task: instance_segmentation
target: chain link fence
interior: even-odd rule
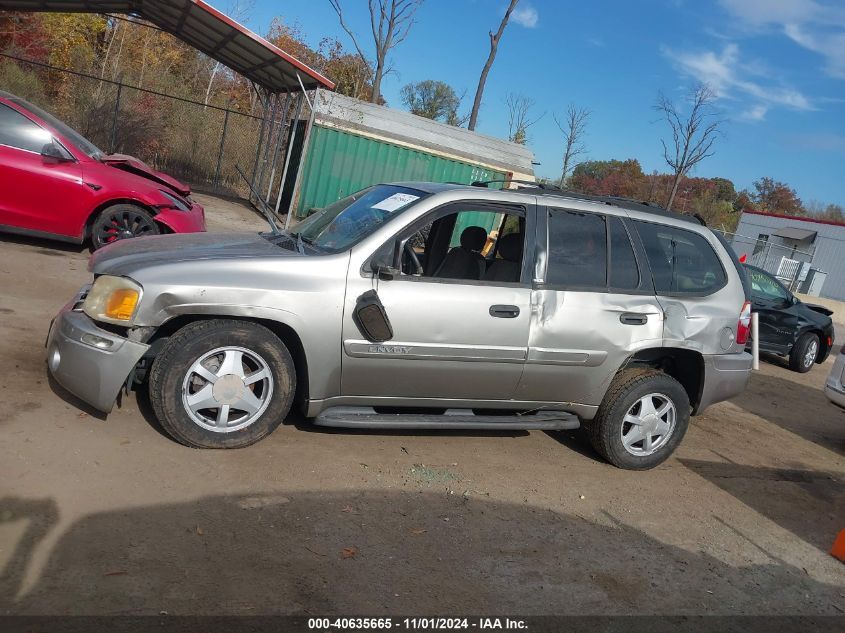
[[[239,173],[238,168],[254,183],[263,200],[274,208],[281,183],[292,119],[307,116],[300,93],[289,95],[265,95],[256,102],[253,113],[246,113],[101,78],[0,53],[0,61],[3,65],[14,64],[25,73],[33,73],[40,81],[11,81],[8,72],[0,73],[0,89],[8,90],[52,113],[80,132],[105,152],[129,154],[201,191],[253,200],[249,185]],[[59,86],[58,90],[46,95],[40,86]]]

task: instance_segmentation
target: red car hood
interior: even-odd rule
[[[106,164],[152,180],[171,188],[182,196],[189,196],[191,192],[191,188],[168,175],[154,170],[142,161],[130,155],[116,154],[110,154],[101,158],[101,161]]]

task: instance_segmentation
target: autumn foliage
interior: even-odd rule
[[[746,210],[800,216],[806,215],[829,220],[845,222],[841,207],[835,205],[803,204],[794,191],[785,184],[766,177],[754,182],[754,191],[737,191],[732,181],[725,178],[686,177],[681,180],[673,207],[676,212],[700,214],[710,225],[732,232],[738,223],[740,211]],[[644,173],[639,162],[635,158],[626,160],[588,161],[578,164],[566,184],[568,189],[592,195],[619,196],[661,205],[666,201],[672,186],[673,174]]]

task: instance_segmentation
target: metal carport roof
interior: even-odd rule
[[[5,10],[102,13],[123,13],[143,18],[273,93],[313,89],[320,87],[335,89],[333,82],[201,0],[0,0],[0,8]]]

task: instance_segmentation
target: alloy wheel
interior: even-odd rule
[[[125,210],[120,210],[109,214],[102,218],[96,227],[97,239],[100,244],[105,245],[119,240],[145,236],[157,233],[155,225],[146,215],[135,211]]]
[[[662,394],[652,393],[639,399],[630,407],[623,420],[621,431],[621,437],[623,446],[628,453],[637,456],[646,456],[652,454],[666,444],[674,430],[677,418],[677,412],[674,404],[671,399]]]
[[[228,433],[248,427],[262,415],[270,403],[273,391],[273,378],[268,363],[257,353],[242,347],[221,347],[208,352],[192,363],[185,376],[182,388],[182,404],[192,420],[203,429],[218,433]]]

